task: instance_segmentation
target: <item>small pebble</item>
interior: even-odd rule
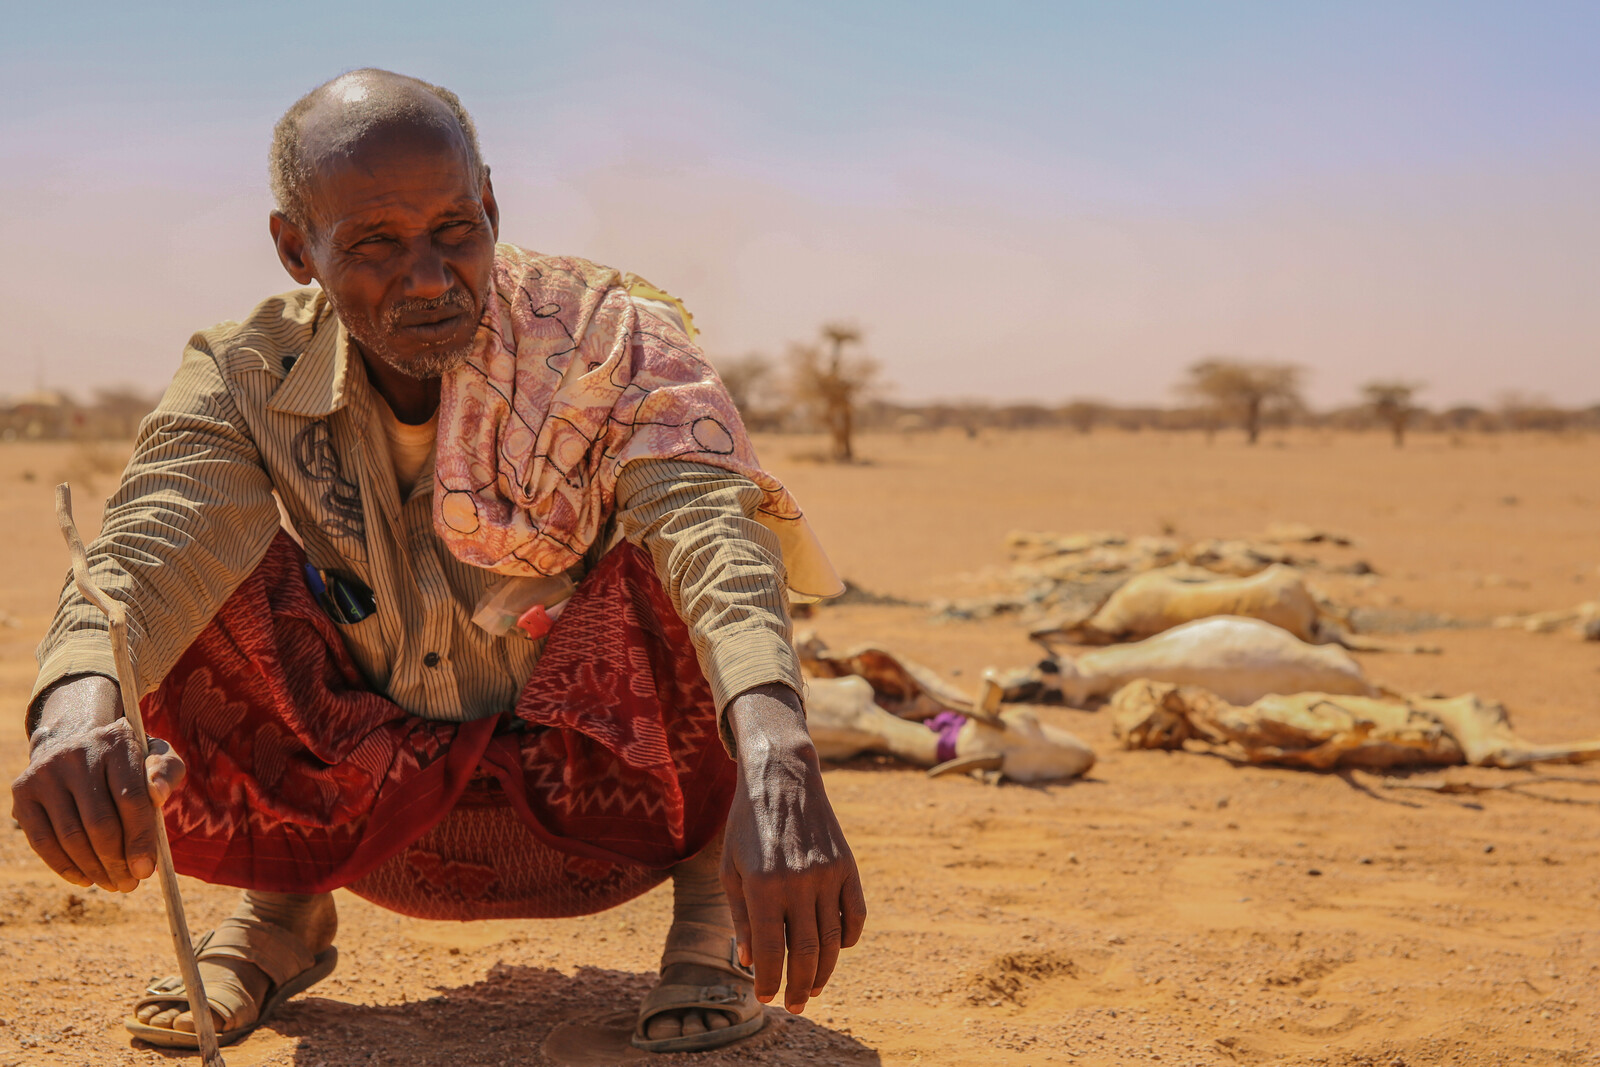
[[[1321,876],[1323,872],[1320,869],[1312,868],[1307,870],[1307,874],[1314,877]]]
[[[1368,856],[1366,857],[1361,857],[1358,862],[1362,865],[1371,865],[1375,862],[1372,857]]]
[[[1495,845],[1491,843],[1483,845],[1483,852],[1487,854],[1495,852]]]

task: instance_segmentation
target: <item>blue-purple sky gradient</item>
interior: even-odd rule
[[[1600,399],[1600,6],[1530,3],[676,4],[539,5],[289,4],[167,4],[156,14],[123,3],[11,7],[0,42],[0,271],[8,299],[0,345],[10,395],[43,386],[165,382],[189,333],[289,287],[266,238],[265,148],[273,120],[299,93],[346,68],[382,65],[452,86],[476,115],[505,213],[503,237],[540,250],[579,253],[640,272],[690,303],[712,356],[782,351],[830,318],[859,321],[900,396],[1165,402],[1186,363],[1216,352],[1304,363],[1316,404],[1346,403],[1372,377],[1426,380],[1425,403],[1490,402],[1509,389],[1576,404]]]

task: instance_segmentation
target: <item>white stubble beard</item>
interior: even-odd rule
[[[365,323],[359,328],[351,327],[351,318],[344,315],[332,293],[324,290],[329,303],[351,337],[359,346],[362,352],[378,359],[397,372],[418,381],[425,381],[439,378],[464,364],[476,346],[476,332],[459,346],[439,351],[421,353],[408,359],[398,358],[389,347],[386,336],[366,336]],[[400,312],[396,307],[385,317],[390,320],[397,320]],[[439,306],[462,306],[458,301],[446,301]],[[469,315],[475,311],[470,302],[462,308]],[[398,321],[391,321],[393,327],[398,328]]]

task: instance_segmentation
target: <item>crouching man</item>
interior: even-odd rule
[[[682,306],[633,275],[498,243],[498,208],[470,118],[452,93],[413,79],[370,69],[335,78],[296,103],[277,125],[271,155],[276,253],[300,288],[194,337],[160,406],[148,419],[89,556],[94,580],[127,605],[153,755],[139,767],[120,704],[104,621],[67,583],[27,715],[32,761],[14,786],[14,813],[40,857],[70,883],[127,891],[154,872],[154,819],[164,817],[180,872],[246,890],[236,912],[196,944],[218,1034],[234,1041],[335,967],[336,887],[409,916],[462,919],[569,916],[607,910],[672,877],[675,899],[657,986],[643,1001],[634,1044],[657,1052],[710,1048],[756,1031],[781,984],[788,1010],[800,1012],[861,933],[866,909],[854,861],[829,804],[804,721],[784,588],[827,595],[838,583],[791,497],[757,462],[731,401],[697,350]],[[194,1024],[178,979],[156,982],[137,1000],[128,1029],[153,1044],[194,1048]]]

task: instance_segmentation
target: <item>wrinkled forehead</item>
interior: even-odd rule
[[[308,125],[304,156],[308,167],[307,202],[312,214],[327,222],[362,203],[393,200],[414,201],[419,209],[429,201],[477,195],[478,183],[465,138],[452,117],[445,121],[401,115],[368,122]]]

